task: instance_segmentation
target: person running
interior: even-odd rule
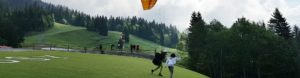
[[[161,72],[162,72],[163,68],[162,63],[166,56],[167,52],[162,51],[161,53],[155,53],[155,57],[152,62],[153,64],[157,66],[156,68],[151,70],[152,75],[153,73],[154,72],[159,69],[160,69],[160,71],[158,75],[161,76],[163,76]]]
[[[170,78],[173,78],[174,69],[174,65],[177,63],[175,62],[181,59],[177,57],[176,56],[173,52],[170,56],[170,58],[169,56],[166,62],[167,67],[168,66],[170,74]]]

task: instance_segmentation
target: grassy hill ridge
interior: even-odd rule
[[[39,34],[26,37],[24,42],[23,45],[25,46],[29,46],[41,44],[52,44],[56,46],[56,47],[60,47],[67,48],[69,44],[70,48],[81,49],[84,47],[86,47],[90,49],[94,49],[100,44],[102,44],[103,45],[105,49],[109,49],[110,45],[111,44],[115,44],[116,47],[117,43],[117,42],[121,35],[121,32],[111,31],[109,31],[109,35],[107,36],[103,36],[98,34],[98,33],[87,31],[86,28],[75,26],[67,25],[56,23],[55,23],[54,27],[51,29],[45,32]],[[137,44],[141,46],[141,49],[150,51],[148,50],[154,51],[155,48],[159,48],[162,49],[167,47],[165,47],[160,45],[144,39],[137,37],[133,35],[130,35],[130,43],[126,44],[125,47],[126,48],[128,49],[130,44]]]

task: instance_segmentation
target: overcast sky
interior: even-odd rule
[[[212,19],[216,19],[220,21],[225,25],[229,27],[239,18],[243,16],[253,21],[262,21],[267,22],[270,18],[273,11],[277,8],[281,11],[283,15],[291,25],[296,25],[294,24],[300,25],[300,0],[159,0],[154,8],[148,11],[143,11],[142,8],[141,0],[42,0],[48,2],[55,4],[58,4],[66,6],[72,9],[75,9],[94,16],[96,15],[115,16],[123,16],[121,17],[135,16],[142,17],[150,21],[153,20],[164,23],[169,24],[176,25],[179,30],[182,31],[189,27],[190,16],[193,11],[200,11],[204,20],[209,23]]]

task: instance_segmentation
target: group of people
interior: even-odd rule
[[[131,52],[136,51],[136,52],[140,50],[140,46],[138,45],[131,44],[130,46],[130,50]]]
[[[167,52],[166,50],[163,51],[160,53],[155,52],[155,57],[152,61],[153,64],[157,66],[156,68],[151,70],[152,75],[155,71],[156,71],[160,69],[159,74],[157,75],[162,76],[163,76],[162,73],[163,67],[163,63],[165,59],[166,61],[165,63],[169,70],[170,74],[170,78],[173,78],[174,68],[174,66],[179,59],[180,61],[180,58],[175,55],[177,54],[171,53],[169,58],[168,56],[166,60]]]

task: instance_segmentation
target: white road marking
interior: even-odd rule
[[[17,63],[21,61],[16,60],[10,60],[4,59],[0,59],[0,63],[11,63],[9,64],[13,63]]]
[[[62,58],[66,59],[66,57],[60,57],[49,55],[45,55],[43,56],[39,56],[25,57],[5,57],[4,59],[0,59],[0,64],[3,63],[17,63],[25,60],[34,61],[48,61],[52,59],[55,59]]]

